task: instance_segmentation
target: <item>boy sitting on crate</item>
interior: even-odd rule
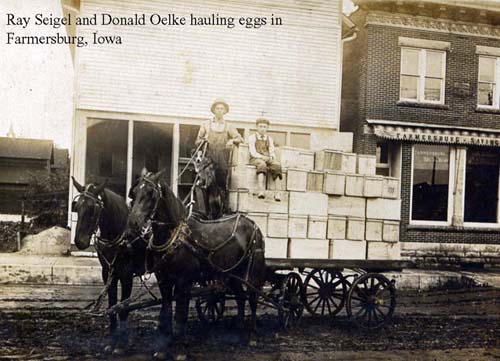
[[[266,174],[270,173],[276,185],[276,191],[274,197],[276,201],[281,201],[281,193],[280,195],[281,186],[282,172],[280,163],[276,160],[274,143],[272,138],[267,133],[270,124],[268,120],[263,118],[258,118],[256,121],[257,132],[249,137],[249,142],[250,164],[256,166],[256,170],[258,181],[258,198],[265,198],[266,178]]]

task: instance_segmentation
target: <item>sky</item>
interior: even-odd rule
[[[59,0],[38,0],[34,1],[0,0],[0,7],[0,64],[0,127],[0,135],[5,137],[12,123],[16,136],[29,138],[52,139],[60,147],[69,148],[71,140],[71,129],[73,105],[73,68],[70,51],[67,45],[6,45],[7,33],[11,31],[24,35],[30,35],[34,29],[29,27],[23,31],[6,25],[7,21],[6,13],[14,13],[23,16],[32,16],[37,13],[51,13],[55,16],[62,16],[62,11]],[[57,31],[49,27],[45,27],[38,32],[50,35]]]
[[[19,35],[34,35],[33,31],[42,32],[47,35],[54,35],[58,30],[48,27],[39,28],[35,27],[28,27],[24,30],[7,25],[7,13],[13,13],[20,16],[33,16],[37,13],[51,13],[55,16],[62,16],[62,11],[59,0],[0,0],[0,36],[4,39],[0,41],[0,105],[0,136],[6,136],[12,124],[16,137],[47,139],[53,140],[57,146],[70,149],[73,111],[73,93],[74,85],[73,66],[68,45],[6,45],[7,32],[15,32]],[[344,12],[349,13],[355,8],[350,0],[344,0]],[[65,32],[64,27],[58,31]]]

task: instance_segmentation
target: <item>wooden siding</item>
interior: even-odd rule
[[[341,0],[280,1],[258,0],[253,2],[233,1],[82,0],[80,16],[105,13],[121,16],[131,16],[135,13],[166,14],[206,16],[214,12],[222,16],[249,17],[276,15],[282,17],[284,26],[267,26],[257,29],[186,26],[179,27],[155,26],[82,26],[78,28],[79,34],[91,39],[94,31],[101,35],[122,35],[123,45],[91,45],[77,49],[77,109],[163,115],[204,119],[210,115],[209,108],[215,97],[223,97],[232,107],[227,119],[251,122],[264,111],[266,117],[280,124],[319,126],[338,129],[341,53]]]

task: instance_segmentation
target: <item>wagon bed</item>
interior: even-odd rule
[[[309,259],[287,258],[266,258],[266,265],[269,269],[274,270],[295,269],[293,268],[302,269],[308,268],[342,270],[345,269],[361,269],[367,272],[377,272],[400,271],[407,269],[416,268],[416,264],[414,262],[405,260],[371,260],[327,259]]]

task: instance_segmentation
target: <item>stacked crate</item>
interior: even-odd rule
[[[231,181],[230,186],[230,203],[233,210],[247,213],[259,226],[266,237],[266,257],[358,259],[400,259],[399,236],[400,204],[398,179],[375,175],[376,160],[374,156],[357,154],[332,150],[312,151],[287,147],[277,148],[277,157],[283,166],[282,199],[280,203],[274,200],[275,185],[268,179],[265,199],[256,198],[257,181],[256,168],[248,163],[248,146],[242,145],[233,152]]]

